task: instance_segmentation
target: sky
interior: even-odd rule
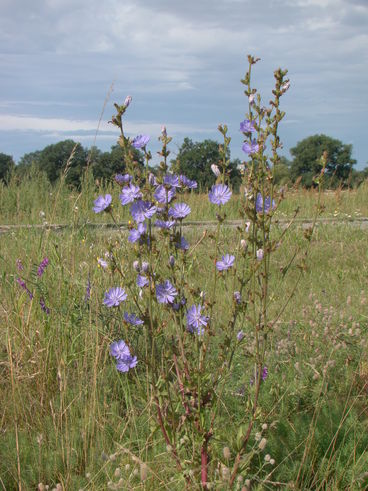
[[[171,150],[173,158],[186,136],[198,142],[208,138],[222,141],[216,127],[221,123],[229,126],[231,157],[244,159],[241,149],[243,137],[239,130],[239,122],[244,120],[248,105],[240,80],[246,74],[248,53],[262,59],[254,68],[253,84],[261,93],[264,105],[270,100],[273,81],[273,71],[279,67],[288,69],[291,87],[282,99],[282,108],[286,113],[280,131],[284,155],[290,159],[289,149],[308,136],[322,133],[352,145],[357,170],[368,164],[368,133],[366,128],[368,73],[368,0],[169,0],[0,0],[0,152],[12,155],[17,162],[24,153],[39,150],[52,143],[71,138],[88,148],[94,145],[108,151],[118,138],[118,130],[108,123],[114,112],[113,102],[122,103],[128,94],[133,100],[126,114],[126,130],[129,137],[143,133],[151,135],[149,147],[157,163],[158,138],[163,123],[172,137]]]

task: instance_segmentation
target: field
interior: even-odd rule
[[[80,193],[70,191],[62,182],[53,189],[41,176],[0,188],[0,225],[45,224],[42,228],[12,229],[0,235],[1,293],[0,320],[0,490],[60,489],[70,490],[141,489],[185,489],[185,483],[179,479],[162,436],[154,429],[152,405],[143,406],[137,394],[146,387],[144,366],[127,376],[116,371],[108,348],[123,328],[101,306],[104,293],[116,280],[116,270],[99,268],[96,260],[112,249],[118,260],[118,264],[127,276],[132,275],[132,253],[127,244],[127,234],[113,229],[88,227],[89,223],[107,223],[110,217],[92,213],[92,203],[98,194],[109,192],[109,185],[97,187],[87,178]],[[368,315],[368,266],[367,229],[352,220],[368,216],[367,188],[363,186],[357,190],[329,192],[322,194],[323,217],[336,219],[335,223],[319,223],[314,233],[303,273],[293,264],[285,275],[280,273],[303,241],[302,228],[295,223],[283,244],[272,257],[269,310],[275,316],[290,294],[294,294],[273,328],[266,356],[268,373],[260,394],[259,431],[252,434],[251,447],[258,449],[260,437],[267,439],[264,449],[254,451],[246,472],[237,482],[237,489],[311,489],[315,490],[368,489]],[[232,423],[241,421],[246,400],[244,384],[249,385],[249,374],[244,375],[246,362],[240,357],[235,360],[224,398],[223,422],[228,428],[228,440],[237,438],[231,431]],[[214,242],[209,231],[210,249],[202,241],[203,227],[188,230],[188,242],[198,245],[189,251],[194,284],[206,291],[212,290],[213,282],[201,283],[201,279],[213,262]],[[292,190],[275,215],[281,219],[290,218],[299,206],[298,217],[308,219],[314,215],[317,198],[315,191]],[[185,200],[192,209],[191,220],[215,220],[215,212],[204,195],[189,194]],[[27,286],[44,299],[48,315],[17,281],[18,276],[26,280]],[[236,229],[222,228],[220,242],[225,249],[235,242]],[[229,307],[225,300],[226,283],[219,283],[218,308],[225,319]],[[235,195],[227,210],[227,220],[239,217],[240,199]],[[50,261],[41,279],[37,274],[37,267],[45,256]],[[116,220],[121,223],[130,219],[122,207],[116,208]],[[70,228],[57,232],[47,229],[47,224],[69,224]],[[233,446],[224,437],[213,444],[221,450]],[[247,347],[254,342],[244,322]],[[213,489],[227,489],[214,482]],[[111,189],[117,203],[117,187]],[[85,293],[90,283],[90,299]],[[276,225],[275,236],[282,231]]]

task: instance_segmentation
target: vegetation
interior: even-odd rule
[[[94,179],[92,156],[79,183],[73,182],[72,159],[57,161],[62,176],[52,185],[47,170],[29,158],[33,172],[21,181],[14,176],[1,187],[0,208],[1,218],[28,217],[44,222],[42,227],[13,229],[1,235],[2,290],[0,316],[0,396],[3,403],[0,420],[0,486],[7,490],[24,489],[171,489],[231,490],[296,489],[366,489],[368,485],[368,424],[366,398],[368,383],[366,289],[361,286],[366,275],[366,230],[355,224],[326,224],[316,222],[328,203],[335,219],[344,208],[350,218],[358,213],[350,196],[360,201],[365,189],[322,193],[324,180],[330,177],[328,153],[320,155],[321,169],[312,181],[319,189],[300,192],[295,188],[289,205],[283,180],[288,163],[279,159],[278,127],[284,116],[279,102],[290,86],[285,70],[276,70],[272,102],[267,110],[251,84],[251,72],[259,59],[248,56],[249,66],[242,83],[248,100],[246,118],[241,124],[248,164],[242,171],[240,193],[234,196],[229,186],[232,174],[227,126],[219,126],[223,139],[213,171],[216,178],[208,195],[195,194],[193,180],[169,172],[170,138],[163,127],[161,161],[154,177],[149,165],[148,136],[141,135],[132,141],[124,135],[123,123],[131,98],[116,107],[112,121],[120,130],[119,146],[123,149],[124,175],[114,183]],[[97,230],[87,226],[92,203],[97,222],[111,220],[115,228]],[[46,225],[63,216],[70,228],[55,233]],[[299,203],[309,223],[306,227],[296,220]],[[188,215],[201,218],[202,228],[191,226]],[[122,218],[129,219],[125,230],[116,229]],[[271,159],[264,152],[266,141],[271,149]],[[238,219],[234,228],[229,221],[230,214]],[[142,152],[143,162],[139,163],[135,149]],[[212,224],[202,223],[205,215],[212,219]]]

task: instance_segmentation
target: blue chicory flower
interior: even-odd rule
[[[134,368],[137,364],[137,357],[131,356],[130,350],[126,343],[122,340],[111,343],[110,350],[110,354],[117,359],[117,363],[116,367],[118,371],[124,372],[128,372],[130,368]]]
[[[223,257],[222,255],[222,260],[216,262],[216,267],[218,271],[224,271],[228,269],[233,266],[235,259],[235,257],[231,255],[227,254],[226,253]]]
[[[179,177],[177,175],[173,174],[166,174],[163,181],[165,185],[177,188],[181,187],[181,185],[179,181]]]
[[[129,185],[123,188],[121,193],[119,197],[122,205],[126,205],[142,197],[142,193],[140,191],[139,187],[133,184],[129,184]]]
[[[252,140],[249,142],[245,142],[242,147],[242,150],[248,155],[252,155],[258,152],[259,150],[259,146],[256,140]]]
[[[216,184],[218,185],[213,185],[210,191],[208,196],[211,203],[214,204],[219,205],[223,205],[229,201],[231,197],[232,193],[230,190],[227,185],[221,184]]]
[[[115,176],[115,180],[118,184],[123,185],[127,183],[130,183],[133,179],[133,178],[130,174],[126,174],[122,175],[123,174],[118,174],[116,175]]]
[[[138,326],[143,324],[144,322],[144,321],[140,319],[134,314],[130,314],[127,312],[125,312],[123,316],[125,321],[130,324],[134,326]]]
[[[255,122],[247,119],[240,123],[240,131],[241,131],[245,133],[250,133],[256,131],[255,128]]]
[[[176,203],[173,207],[169,209],[168,214],[170,216],[176,219],[182,219],[186,217],[191,211],[190,207],[185,203]]]
[[[94,201],[94,205],[93,210],[96,214],[97,213],[104,211],[108,211],[110,207],[112,201],[112,197],[110,194],[106,194],[105,197],[101,195],[95,200]]]
[[[176,193],[175,188],[169,189],[165,188],[165,186],[161,185],[159,185],[156,189],[154,195],[154,197],[159,203],[164,204],[170,203]]]
[[[126,300],[127,296],[127,295],[124,289],[119,287],[113,287],[107,292],[105,294],[103,302],[106,306],[111,307],[117,306],[122,302]]]
[[[182,185],[185,186],[190,189],[196,189],[198,186],[197,182],[194,180],[189,179],[189,178],[184,175],[180,175],[179,177]]]
[[[134,243],[141,239],[141,238],[146,232],[146,225],[143,223],[138,223],[137,225],[137,229],[132,229],[129,234],[128,239],[129,242]]]
[[[180,241],[175,244],[175,247],[178,249],[185,251],[189,249],[189,244],[186,239],[182,236],[180,239]]]
[[[176,222],[173,220],[163,221],[165,220],[156,220],[155,224],[154,225],[159,228],[164,229],[168,229],[172,228],[175,224]]]
[[[132,204],[130,208],[130,212],[134,220],[138,223],[143,222],[147,217],[147,219],[152,217],[156,212],[157,211],[157,207],[152,204],[152,203],[148,201],[138,200]]]
[[[264,213],[268,214],[271,209],[271,197],[265,197],[264,201],[261,193],[258,193],[256,199],[255,205],[257,214],[258,213]],[[276,206],[275,202],[273,199],[272,202],[272,208],[273,210]]]
[[[139,288],[144,288],[144,287],[149,285],[149,281],[148,278],[142,275],[137,275],[136,283]]]
[[[187,314],[187,328],[190,332],[194,332],[194,329],[196,329],[198,335],[203,335],[204,331],[203,326],[207,326],[209,319],[210,318],[201,314],[202,305],[193,305],[188,309]]]
[[[159,303],[165,303],[165,304],[169,303],[173,303],[175,296],[177,295],[177,291],[173,285],[171,284],[169,280],[166,280],[165,282],[156,286],[156,296]]]
[[[135,137],[132,142],[132,146],[137,149],[140,149],[146,146],[150,139],[150,136],[146,135],[139,135]]]

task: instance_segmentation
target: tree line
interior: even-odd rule
[[[7,184],[11,178],[21,179],[33,169],[44,172],[51,183],[55,183],[64,171],[66,183],[72,187],[79,188],[84,171],[88,168],[92,171],[94,178],[99,181],[112,178],[115,174],[124,172],[125,168],[123,149],[118,145],[112,146],[110,151],[104,152],[95,147],[89,150],[72,140],[65,140],[54,144],[49,145],[42,150],[25,154],[16,165],[12,157],[0,152],[0,179]],[[274,171],[275,183],[281,185],[299,182],[302,186],[309,188],[314,186],[314,178],[321,170],[321,156],[327,151],[328,161],[325,174],[328,187],[333,188],[340,186],[355,187],[368,178],[368,167],[361,171],[357,171],[353,167],[357,162],[352,157],[352,145],[341,143],[343,142],[322,134],[308,137],[299,142],[290,152],[293,158],[290,160],[282,156]],[[214,183],[215,177],[211,169],[211,164],[215,164],[220,160],[219,143],[210,139],[199,142],[194,142],[189,138],[185,138],[175,158],[171,160],[171,171],[184,174],[188,177],[197,181],[199,190],[206,190]],[[242,164],[239,159],[231,159],[229,151],[228,157],[230,164],[230,180],[234,189],[240,187]],[[134,157],[138,165],[144,166],[144,156],[142,152],[134,149]]]

